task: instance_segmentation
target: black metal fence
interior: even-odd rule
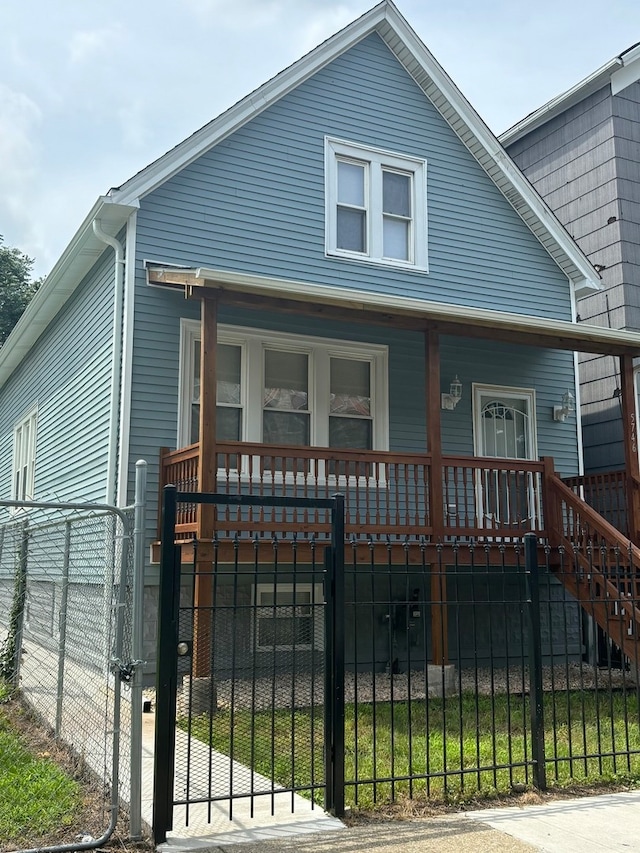
[[[174,589],[181,608],[175,630],[177,657],[177,777],[182,779],[183,805],[226,801],[230,817],[239,798],[267,794],[273,806],[284,790],[293,811],[300,796],[340,814],[344,803],[365,808],[404,797],[457,800],[529,787],[640,778],[640,695],[637,659],[621,653],[620,623],[613,608],[607,632],[597,627],[593,615],[602,593],[575,554],[541,545],[531,533],[522,541],[434,545],[420,538],[400,544],[358,541],[325,553],[321,543],[246,537],[182,546],[182,579]],[[610,577],[624,561],[613,551],[605,555]],[[626,583],[626,601],[637,606],[635,585]],[[185,763],[187,753],[198,756],[199,765]]]

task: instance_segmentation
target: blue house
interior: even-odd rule
[[[433,547],[468,537],[513,538],[530,529],[557,543],[571,542],[565,519],[583,504],[560,480],[582,472],[576,351],[620,357],[623,405],[632,405],[632,359],[640,353],[640,335],[575,323],[575,300],[600,289],[598,274],[392,3],[385,0],[127,181],[99,198],[0,352],[0,497],[131,502],[136,459],[148,459],[152,510],[149,521],[148,607],[154,600],[157,487],[172,481],[185,490],[308,496],[345,492],[347,537],[393,548],[413,537]],[[227,537],[229,523],[184,504],[175,536],[207,543]],[[280,535],[324,536],[324,526],[294,514],[280,523]],[[274,523],[264,517],[245,524],[246,535],[269,536]],[[431,654],[436,662],[446,659],[446,643]]]

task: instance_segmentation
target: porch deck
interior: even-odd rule
[[[474,538],[515,538],[531,531],[546,539],[543,498],[545,480],[553,471],[551,460],[536,461],[446,456],[437,466],[430,455],[375,451],[349,451],[318,447],[293,447],[220,441],[216,446],[218,460],[215,491],[223,495],[282,496],[297,498],[327,498],[339,492],[345,496],[345,538],[387,543],[420,538],[432,543]],[[240,537],[295,536],[300,540],[327,537],[329,530],[328,511],[290,510],[286,513],[271,507],[262,507],[250,514],[239,514],[235,507],[219,506],[214,521],[216,538]],[[181,491],[199,491],[199,447],[198,443],[177,451],[162,450],[160,485],[173,484]],[[190,539],[198,532],[198,516],[196,504],[181,504],[178,512],[177,539]]]

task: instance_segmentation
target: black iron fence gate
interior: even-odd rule
[[[182,808],[184,823],[209,823],[222,810],[231,819],[240,808],[248,817],[265,804],[271,810],[312,804],[338,815],[344,813],[344,543],[344,502],[341,495],[323,499],[183,493],[168,485],[164,490],[159,604],[153,828],[156,844],[164,841],[173,824],[174,809]],[[326,520],[331,544],[317,547],[313,538],[279,540],[277,535],[250,537],[251,519],[268,511],[274,529],[293,507]],[[177,508],[180,503],[225,514],[225,542],[176,541]]]

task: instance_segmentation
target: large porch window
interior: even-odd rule
[[[357,450],[388,450],[387,346],[266,332],[248,328],[219,326],[216,366],[217,439],[221,441],[236,440],[267,444],[299,446],[320,446]],[[183,320],[181,330],[180,402],[177,446],[186,446],[198,441],[200,398],[200,326],[198,322]]]

